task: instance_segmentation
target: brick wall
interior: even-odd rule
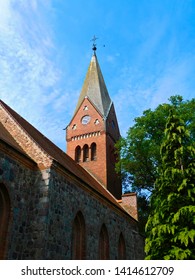
[[[52,161],[48,156],[34,140],[29,136],[27,134],[9,114],[5,109],[0,106],[0,116],[1,122],[3,125],[9,132],[15,140],[24,151],[27,154],[38,164],[40,168],[44,169],[50,166],[52,162]]]
[[[138,220],[138,216],[137,201],[137,196],[135,192],[130,192],[132,193],[127,193],[122,195],[122,200],[119,202],[126,211],[133,217],[137,220]]]
[[[86,98],[81,105],[78,111],[70,123],[67,129],[66,139],[67,141],[67,154],[75,160],[75,150],[77,146],[80,146],[82,150],[80,165],[87,169],[91,173],[97,178],[99,182],[106,186],[107,186],[106,158],[106,139],[104,131],[105,131],[105,126],[104,121],[102,117],[94,107],[90,101]],[[97,160],[93,161],[90,160],[86,162],[83,162],[83,148],[86,143],[90,148],[92,143],[96,143],[97,151]],[[82,117],[86,115],[90,115],[90,119],[89,123],[85,125],[81,122]]]
[[[83,102],[73,118],[67,128],[66,141],[67,139],[67,154],[75,160],[75,153],[76,147],[81,146],[81,161],[78,163],[87,170],[116,197],[119,199],[122,191],[121,182],[117,175],[115,171],[115,166],[116,158],[114,153],[115,151],[114,147],[115,143],[119,138],[119,131],[116,117],[113,105],[112,106],[107,119],[105,121],[102,117],[94,107],[92,103],[86,98],[85,98]],[[83,148],[86,143],[90,149],[92,143],[95,143],[97,147],[97,159],[92,162],[89,155],[89,161],[83,163]],[[83,116],[89,115],[90,119],[89,123],[84,125],[81,121]],[[90,155],[91,150],[89,150]]]

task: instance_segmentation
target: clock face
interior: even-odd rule
[[[83,125],[84,125],[88,124],[91,118],[89,115],[86,115],[82,117],[81,121]]]

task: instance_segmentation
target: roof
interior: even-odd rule
[[[102,114],[103,117],[107,117],[109,110],[111,106],[112,102],[108,93],[100,67],[97,58],[96,54],[93,54],[88,69],[84,82],[79,98],[76,108],[75,113],[76,113],[84,99],[86,97],[90,99],[90,100],[101,114]]]
[[[0,139],[2,140],[11,146],[19,151],[24,154],[25,153],[19,145],[11,135],[6,129],[0,121]]]
[[[32,140],[54,160],[71,173],[78,178],[84,182],[94,190],[100,194],[121,210],[126,213],[122,207],[118,204],[117,200],[113,197],[111,193],[95,180],[95,178],[90,175],[87,171],[78,164],[71,158],[53,143],[28,122],[17,113],[1,100],[0,99],[0,104],[11,116],[26,133],[30,136]],[[9,142],[17,149],[23,150],[22,149],[11,136],[4,128],[1,131],[2,125],[0,121],[1,127],[0,125],[1,136],[4,140]]]

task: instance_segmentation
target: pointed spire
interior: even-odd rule
[[[91,59],[85,79],[79,98],[76,108],[76,112],[85,98],[87,97],[94,105],[98,111],[102,114],[102,116],[106,118],[110,109],[112,102],[108,93],[100,67],[98,62],[97,57],[94,50],[94,53]]]

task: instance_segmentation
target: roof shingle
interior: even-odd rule
[[[19,145],[11,135],[6,129],[0,121],[0,139],[7,143],[8,144],[22,153],[25,154],[25,153]]]
[[[112,102],[108,93],[106,86],[96,55],[94,54],[92,57],[85,79],[79,98],[76,108],[75,113],[76,113],[83,101],[85,97],[89,98],[89,100],[93,103],[97,110],[101,113],[103,117],[107,117],[109,110],[111,106]]]

